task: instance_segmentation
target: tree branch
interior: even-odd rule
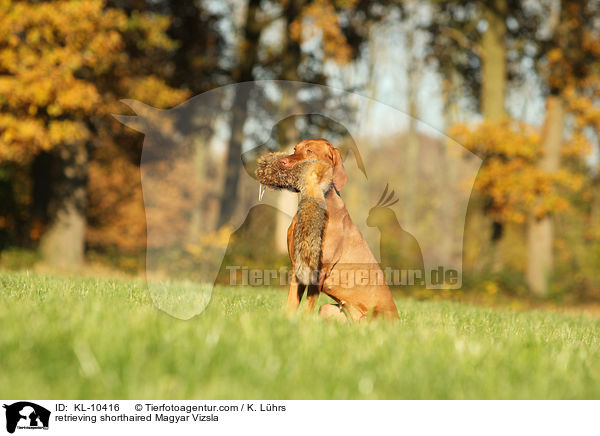
[[[469,50],[474,54],[481,59],[483,59],[485,55],[480,45],[468,38],[462,33],[457,29],[445,26],[441,28],[441,33],[445,35],[452,39],[463,48]]]

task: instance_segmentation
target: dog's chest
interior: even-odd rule
[[[344,239],[344,234],[343,230],[344,226],[344,219],[337,214],[328,212],[325,223],[322,241],[322,252],[321,261],[323,265],[335,263],[339,260],[342,250]]]

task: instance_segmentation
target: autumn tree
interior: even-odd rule
[[[106,7],[102,0],[39,2],[1,0],[0,5],[0,161],[3,165],[29,166],[41,153],[50,156],[46,162],[51,168],[46,172],[48,179],[37,182],[48,185],[48,221],[39,244],[47,261],[61,267],[70,268],[79,266],[83,261],[86,215],[88,172],[90,155],[101,140],[111,136],[116,124],[107,119],[110,113],[122,111],[117,99],[125,95],[146,101],[158,106],[169,106],[182,100],[187,93],[169,88],[160,77],[160,68],[155,69],[156,73],[149,73],[148,62],[156,60],[158,53],[173,49],[173,42],[164,34],[169,20],[158,15],[133,13],[129,15],[120,10]]]
[[[594,24],[600,15],[600,7],[597,2],[582,2],[571,0],[556,0],[548,3],[548,14],[547,19],[550,29],[550,37],[541,44],[539,64],[540,77],[544,80],[546,95],[546,112],[541,132],[540,145],[543,155],[538,164],[539,171],[550,175],[559,173],[564,166],[563,154],[571,157],[584,155],[591,147],[583,131],[586,126],[596,127],[597,111],[592,104],[598,92],[598,75],[600,48],[600,37]],[[552,212],[538,213],[534,212],[529,216],[528,229],[528,257],[527,278],[529,285],[535,293],[542,296],[548,294],[548,283],[552,273],[554,262],[554,228]],[[570,111],[575,117],[575,125],[570,138],[565,138],[566,121]]]
[[[102,139],[103,146],[94,151],[90,165],[88,211],[87,209],[88,226],[86,241],[87,248],[104,255],[109,254],[114,263],[132,268],[142,262],[141,256],[146,248],[146,216],[149,212],[143,201],[140,177],[140,160],[142,151],[143,135],[130,129],[119,129],[116,125],[111,134]],[[169,16],[169,23],[165,31],[172,41],[168,50],[156,50],[152,52],[126,49],[130,57],[135,56],[144,63],[144,74],[154,74],[163,78],[169,86],[188,89],[190,96],[202,93],[228,82],[229,72],[224,56],[227,34],[219,26],[226,17],[227,9],[211,9],[208,2],[182,2],[174,0],[151,2],[132,0],[109,1],[106,6],[120,9],[128,15],[139,14],[146,16],[160,15]],[[205,141],[194,141],[194,159],[196,163],[197,177],[210,177],[210,169],[218,157],[212,155]],[[214,201],[210,191],[194,202],[192,211],[185,211],[197,217],[192,222],[203,222],[201,217]],[[199,117],[191,117],[185,121],[197,126],[197,137],[208,138],[213,134],[213,125],[202,122]],[[140,100],[151,104],[153,100],[141,95]],[[207,187],[212,186],[208,180],[202,179],[201,185]],[[124,90],[122,97],[131,97],[129,90]],[[124,105],[116,111],[123,113]]]
[[[507,91],[510,85],[517,83],[522,79],[518,61],[524,57],[526,41],[534,40],[540,18],[520,0],[494,0],[490,1],[466,0],[437,1],[434,5],[434,17],[428,28],[432,35],[430,52],[444,78],[447,111],[456,104],[456,100],[467,97],[473,102],[473,106],[487,122],[495,123],[500,129],[509,117],[506,107]],[[483,212],[492,219],[490,238],[491,243],[489,261],[491,268],[497,271],[501,266],[499,244],[504,234],[504,223],[498,220],[493,209],[494,205],[484,196]],[[481,158],[486,159],[493,156],[478,154]],[[481,153],[485,148],[478,148],[477,152]]]
[[[527,263],[526,276],[529,286],[534,293],[541,296],[547,295],[553,269],[554,233],[553,216],[571,207],[574,195],[579,193],[586,180],[586,170],[583,159],[592,147],[583,129],[595,125],[596,113],[593,104],[598,85],[597,77],[599,41],[589,24],[598,13],[591,4],[585,5],[565,0],[561,2],[547,2],[549,12],[545,19],[551,30],[548,40],[537,41],[536,61],[546,96],[546,111],[540,131],[521,122],[507,119],[499,124],[487,119],[475,127],[455,126],[452,133],[469,148],[487,158],[474,187],[489,198],[491,207],[488,212],[500,223],[519,223],[527,228]],[[573,116],[573,126],[567,134],[566,121]]]

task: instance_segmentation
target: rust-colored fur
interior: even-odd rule
[[[366,241],[352,220],[340,194],[347,180],[340,151],[323,139],[307,139],[297,144],[293,154],[283,157],[280,153],[276,159],[278,165],[271,166],[267,172],[280,183],[279,187],[298,186],[292,190],[301,191],[301,197],[312,202],[301,205],[288,230],[288,248],[295,272],[299,269],[295,261],[301,245],[311,255],[301,256],[299,260],[309,259],[308,264],[314,264],[316,245],[311,242],[320,241],[320,265],[319,280],[318,284],[306,284],[293,275],[287,299],[287,306],[290,311],[296,311],[306,290],[307,296],[307,309],[313,311],[320,292],[326,292],[337,304],[325,304],[319,312],[326,318],[362,320],[370,316],[382,316],[389,319],[399,319],[398,312],[381,270]],[[356,283],[350,288],[343,287],[335,277],[348,273],[360,275],[374,272],[373,280]],[[315,206],[321,202],[322,194],[326,210],[323,227]],[[305,176],[302,183],[292,182],[287,178],[296,171]],[[324,163],[324,167],[312,166],[315,160]],[[316,238],[313,233],[316,228],[322,237]],[[304,171],[311,167],[315,169],[314,173]],[[307,217],[316,222],[310,223]]]
[[[283,169],[280,164],[280,159],[288,155],[282,153],[271,153],[259,157],[256,175],[260,183],[276,189],[288,189],[301,192],[297,216],[298,220],[294,232],[294,273],[299,282],[306,285],[317,284],[319,280],[320,262],[323,232],[327,215],[326,210],[325,194],[331,187],[333,174],[332,167],[326,163],[315,159],[307,160],[288,170]]]

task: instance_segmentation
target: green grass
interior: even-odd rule
[[[421,302],[405,299],[396,300],[403,320],[399,323],[375,322],[356,325],[338,324],[307,316],[288,318],[283,314],[284,292],[273,290],[217,289],[206,312],[189,321],[182,321],[155,310],[142,281],[115,280],[2,272],[0,278],[0,397],[32,399],[62,398],[79,399],[101,398],[336,399],[401,399],[554,398],[600,398],[600,320],[547,312],[514,312],[443,302]]]

